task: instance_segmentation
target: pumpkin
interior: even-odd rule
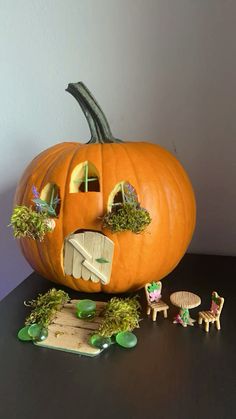
[[[15,205],[32,206],[32,187],[37,188],[42,199],[47,200],[52,187],[56,188],[60,200],[54,220],[56,225],[53,231],[47,233],[43,241],[20,238],[20,246],[25,257],[31,266],[45,278],[79,291],[116,293],[136,290],[142,287],[145,283],[160,280],[173,270],[186,251],[194,231],[196,211],[194,193],[189,179],[181,164],[172,154],[158,145],[146,142],[125,142],[114,138],[104,113],[86,86],[82,82],[68,85],[67,91],[73,95],[80,105],[87,119],[91,132],[91,139],[88,143],[64,142],[55,145],[40,153],[27,167],[17,187],[15,198]],[[132,185],[141,208],[145,208],[150,215],[150,224],[138,234],[131,231],[113,232],[103,225],[103,218],[111,209],[125,184]]]

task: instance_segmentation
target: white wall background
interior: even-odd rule
[[[27,163],[42,150],[62,140],[88,141],[89,133],[85,120],[74,99],[64,90],[68,83],[83,80],[95,95],[107,114],[114,133],[117,137],[132,140],[145,140],[158,143],[175,153],[187,170],[195,188],[198,205],[198,220],[196,232],[190,248],[192,252],[236,255],[236,231],[235,214],[236,194],[235,181],[236,165],[235,161],[236,143],[236,1],[227,0],[0,0],[0,75],[1,83],[0,106],[0,243],[0,287],[2,296],[24,279],[31,270],[20,254],[7,226],[11,210],[11,202],[16,183]]]

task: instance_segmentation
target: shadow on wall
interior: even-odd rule
[[[32,271],[32,269],[25,260],[21,252],[16,239],[13,236],[11,227],[8,227],[12,211],[13,201],[16,186],[13,186],[4,192],[0,193],[0,300],[12,290],[28,276]]]

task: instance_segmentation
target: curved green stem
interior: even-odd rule
[[[70,83],[66,90],[73,95],[73,96],[78,102],[87,120],[91,133],[91,140],[87,143],[108,143],[121,142],[121,140],[114,138],[111,132],[108,122],[104,113],[98,104],[96,100],[88,89],[81,81],[77,83]]]

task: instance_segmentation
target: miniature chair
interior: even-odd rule
[[[212,302],[211,307],[209,311],[205,311],[199,312],[199,316],[198,323],[199,324],[201,325],[204,320],[205,324],[205,331],[209,333],[209,323],[216,323],[216,326],[217,330],[221,330],[220,321],[220,317],[224,302],[224,298],[219,296],[214,290],[212,293]]]
[[[164,313],[164,318],[167,318],[167,311],[169,307],[166,303],[161,300],[161,294],[162,284],[160,281],[158,282],[147,283],[145,286],[145,290],[147,303],[148,304],[147,308],[147,312],[148,316],[152,310],[152,320],[156,322],[157,313],[161,311],[165,312]]]

